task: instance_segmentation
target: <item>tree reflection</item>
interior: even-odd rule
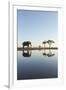
[[[46,56],[51,57],[55,55],[55,54],[52,49],[44,49],[43,54],[43,56]],[[22,56],[27,57],[31,57],[32,51],[33,50],[23,50],[22,52]]]
[[[46,56],[51,57],[55,55],[56,54],[54,54],[52,49],[47,49],[49,50],[44,49],[43,55]]]

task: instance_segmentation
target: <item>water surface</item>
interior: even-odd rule
[[[32,79],[40,79],[45,78],[43,79],[48,78],[57,78],[58,76],[58,59],[57,50],[34,50],[30,51],[32,50],[28,51],[24,50],[26,51],[17,51],[17,80]]]

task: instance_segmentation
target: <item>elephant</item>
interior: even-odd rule
[[[31,46],[31,42],[30,41],[27,41],[23,42],[23,49],[25,45],[26,46],[29,47],[30,44]]]

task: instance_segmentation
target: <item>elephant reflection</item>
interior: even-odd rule
[[[30,57],[32,53],[31,49],[30,51],[28,50],[23,50],[23,54],[21,54],[25,57]]]
[[[46,56],[51,57],[55,55],[51,49],[47,50],[44,50],[44,51],[43,55]]]

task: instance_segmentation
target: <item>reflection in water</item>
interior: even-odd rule
[[[53,52],[53,50],[49,49],[50,50],[46,50],[44,49],[43,55],[46,56],[51,57],[55,55]]]
[[[46,50],[44,49],[43,55],[46,56],[51,57],[55,55],[53,52],[53,50],[49,49],[50,50]],[[30,57],[32,53],[32,51],[30,50],[23,50],[22,56],[23,55],[25,57]]]
[[[27,50],[23,50],[23,54],[21,54],[25,57],[30,57],[32,52],[32,51]]]
[[[57,50],[52,50],[48,51],[50,50],[44,50],[46,51],[42,50],[41,51],[35,50],[30,51],[32,50],[25,50],[23,51],[17,51],[17,80],[33,79],[48,78],[57,78],[58,76],[58,57]],[[52,58],[51,56],[54,54],[54,55]]]
[[[51,57],[55,55],[56,54],[47,54],[48,57]]]

